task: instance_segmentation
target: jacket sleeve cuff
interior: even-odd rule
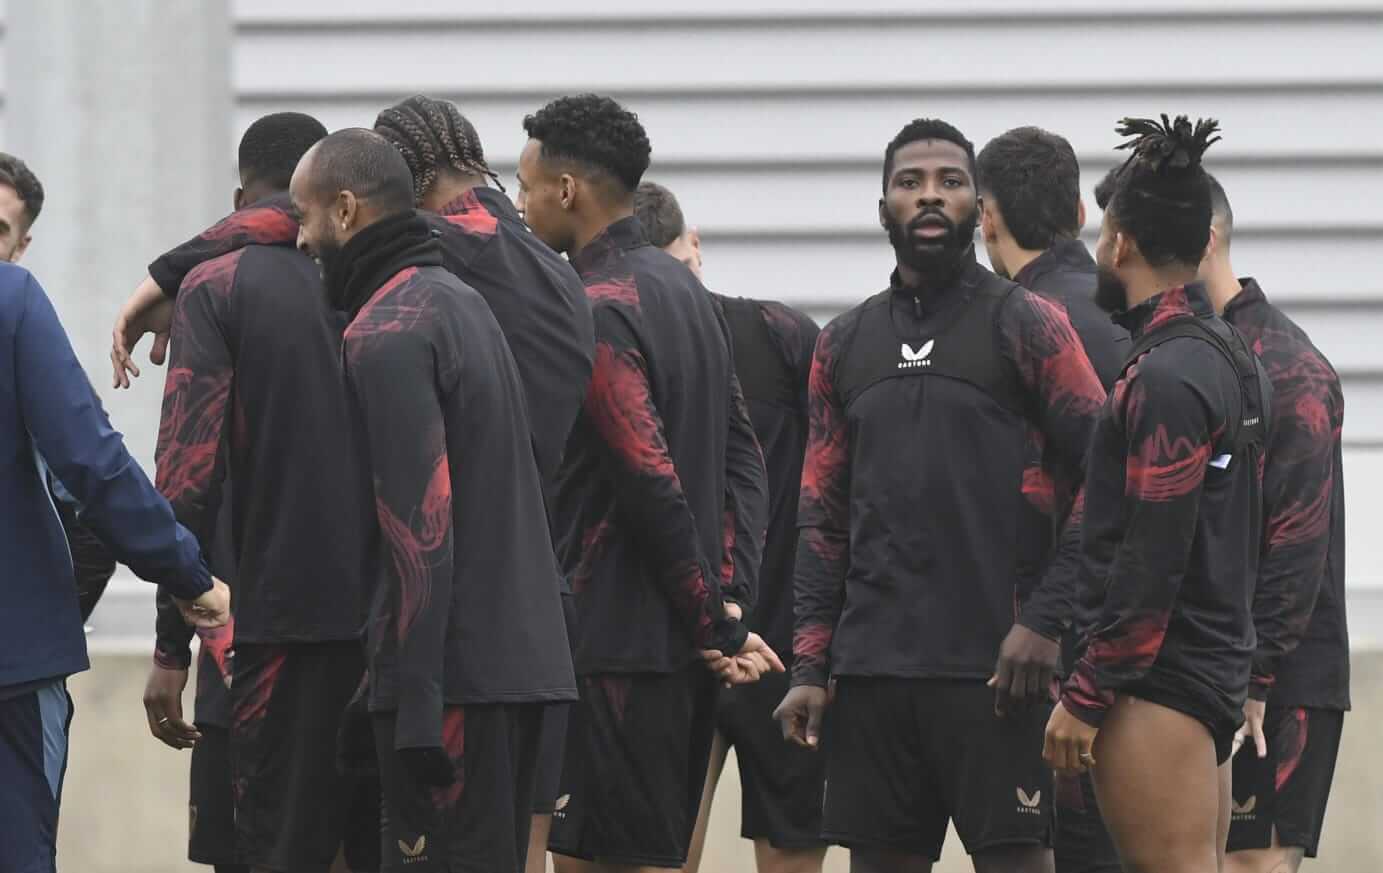
[[[1066,693],[1061,696],[1061,704],[1065,710],[1080,721],[1092,727],[1100,728],[1109,709],[1103,706],[1091,707],[1074,702],[1070,694]]]
[[[826,688],[829,684],[829,668],[824,665],[804,664],[799,661],[793,664],[790,683],[790,687],[810,686]]]
[[[707,647],[728,656],[739,653],[743,648],[750,632],[744,622],[726,618],[716,621]]]
[[[1272,678],[1266,677],[1254,676],[1250,681],[1248,689],[1248,698],[1262,702],[1267,701],[1273,684]]]
[[[194,544],[195,558],[185,572],[180,575],[175,586],[166,583],[162,586],[176,597],[185,600],[193,600],[212,589],[212,575],[209,568],[199,550],[195,550],[195,539],[188,533],[188,537]]]
[[[1053,642],[1060,642],[1065,631],[1065,623],[1057,619],[1049,619],[1039,614],[1024,612],[1018,618],[1015,623],[1028,629]]]
[[[177,296],[181,282],[181,278],[168,262],[166,254],[153,262],[148,267],[148,274],[168,298],[173,299]]]

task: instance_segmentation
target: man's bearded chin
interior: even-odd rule
[[[1113,314],[1124,311],[1128,307],[1127,296],[1127,284],[1112,270],[1103,266],[1097,266],[1097,286],[1095,294],[1095,302],[1098,307],[1107,313]]]
[[[925,277],[950,278],[972,247],[980,216],[978,205],[969,217],[959,224],[952,224],[946,236],[934,240],[920,241],[910,232],[917,223],[916,217],[911,225],[901,225],[892,215],[888,216],[886,229],[898,261]]]
[[[333,275],[333,269],[339,262],[342,246],[335,237],[325,238],[318,244],[316,254],[323,280]]]

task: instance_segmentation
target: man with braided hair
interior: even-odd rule
[[[1097,608],[1079,614],[1095,616],[1046,730],[1044,758],[1059,771],[1092,771],[1100,810],[1127,872],[1215,873],[1221,867],[1230,820],[1229,759],[1248,689],[1255,644],[1252,608],[1262,528],[1261,462],[1272,388],[1242,337],[1218,316],[1197,271],[1211,237],[1211,189],[1200,159],[1218,127],[1214,121],[1126,119],[1119,129],[1134,154],[1115,177],[1097,248],[1097,301],[1131,332],[1133,348],[1096,425],[1088,461],[1086,526],[1082,542],[1084,594]]]

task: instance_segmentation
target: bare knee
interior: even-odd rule
[[[929,857],[925,856],[884,849],[852,849],[850,853],[850,873],[931,873],[933,863]]]
[[[1226,857],[1224,869],[1226,873],[1298,873],[1304,857],[1304,850],[1293,847],[1276,847],[1267,849],[1246,850],[1229,853]]]
[[[802,849],[782,849],[774,847],[766,840],[755,840],[755,846],[757,873],[822,873],[826,851],[826,847]]]
[[[993,846],[975,853],[972,857],[975,873],[1053,873],[1054,869],[1053,853],[1051,849],[1036,845]]]

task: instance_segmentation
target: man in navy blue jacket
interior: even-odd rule
[[[228,588],[211,576],[193,535],[176,523],[171,509],[126,450],[120,435],[112,429],[45,292],[31,274],[16,265],[0,264],[0,354],[7,363],[0,375],[0,564],[6,569],[0,577],[0,835],[0,873],[26,873],[55,870],[57,816],[72,706],[65,688],[66,677],[89,667],[73,567],[63,528],[46,484],[50,474],[80,506],[79,519],[140,577],[167,587],[177,598],[187,622],[211,628],[225,623],[229,608]]]

